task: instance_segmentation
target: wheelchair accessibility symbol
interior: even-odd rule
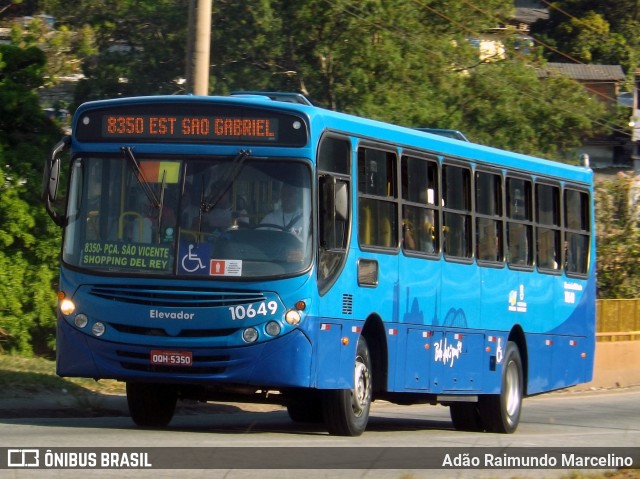
[[[211,245],[207,243],[202,243],[198,245],[193,244],[183,245],[180,246],[180,255],[181,259],[179,268],[181,273],[194,274],[208,274],[209,270],[209,259],[211,255]]]

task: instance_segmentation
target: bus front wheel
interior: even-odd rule
[[[319,391],[314,390],[308,391],[301,391],[289,394],[289,398],[286,405],[288,414],[292,421],[302,423],[322,423],[323,418],[322,403],[322,397]]]
[[[146,383],[127,382],[126,387],[127,401],[131,417],[136,425],[144,427],[164,427],[168,425],[174,414],[177,401],[177,391],[175,387],[171,385]]]
[[[323,403],[325,423],[329,432],[334,435],[347,436],[358,436],[363,433],[367,425],[372,398],[372,365],[368,347],[364,337],[360,337],[357,346],[354,368],[354,387],[350,390],[325,390]]]
[[[455,402],[450,405],[450,414],[454,428],[461,431],[477,432],[485,430],[481,418],[477,403],[473,402]]]
[[[522,362],[518,347],[514,342],[509,341],[506,348],[503,365],[501,381],[501,392],[497,395],[481,396],[479,404],[479,409],[485,428],[488,432],[507,433],[514,433],[519,423],[522,404],[524,387]]]

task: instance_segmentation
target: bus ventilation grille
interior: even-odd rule
[[[352,313],[353,299],[353,295],[349,294],[343,294],[342,305],[342,313],[345,314],[351,315]]]
[[[203,288],[171,287],[173,288],[137,285],[128,286],[92,286],[91,295],[104,299],[128,303],[152,306],[169,307],[224,307],[265,301],[265,297],[261,292],[218,290]]]

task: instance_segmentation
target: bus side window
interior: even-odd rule
[[[402,214],[403,248],[408,251],[430,254],[437,254],[439,250],[439,211],[436,204],[436,200],[439,196],[438,173],[438,163],[434,160],[404,156],[401,160]]]
[[[359,240],[361,245],[394,248],[398,245],[398,223],[396,183],[396,158],[395,153],[364,147],[358,150],[358,182]]]
[[[565,214],[565,245],[566,251],[565,266],[568,274],[575,274],[582,275],[587,274],[589,263],[590,226],[589,209],[589,197],[587,193],[568,189],[565,192],[564,204]]]
[[[536,238],[537,264],[540,269],[556,270],[560,269],[561,262],[560,255],[561,251],[560,242],[560,195],[558,187],[544,184],[536,184]]]
[[[531,182],[527,180],[516,178],[507,178],[506,187],[506,197],[508,223],[507,221],[507,257],[509,265],[522,266],[529,266],[533,264],[532,234],[532,195]]]
[[[443,168],[443,176],[444,222],[444,251],[446,257],[472,258],[471,213],[471,178],[470,169],[446,164]]]
[[[476,199],[476,256],[479,261],[499,262],[503,261],[503,230],[502,181],[501,175],[478,171],[476,175],[475,189]]]
[[[396,238],[397,222],[395,219],[395,203],[380,201],[368,198],[360,198],[359,205],[359,230],[360,242],[364,245],[384,247],[388,248],[396,246],[397,242]]]

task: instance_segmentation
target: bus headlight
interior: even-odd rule
[[[103,335],[105,333],[106,329],[105,325],[101,322],[96,322],[92,327],[91,329],[93,334],[98,337]]]
[[[88,318],[85,314],[81,313],[80,313],[75,316],[74,320],[74,324],[79,328],[83,328],[87,326],[88,322]]]
[[[301,319],[300,311],[291,309],[292,310],[288,310],[285,314],[285,319],[287,323],[294,326],[300,323]]]
[[[69,299],[65,298],[60,301],[60,303],[59,307],[61,312],[64,316],[68,316],[74,312],[75,308],[75,304]]]
[[[252,343],[256,341],[258,338],[258,332],[255,328],[251,327],[246,329],[245,329],[242,334],[243,340],[248,343]]]
[[[270,336],[275,336],[279,335],[281,331],[281,327],[279,323],[275,321],[271,321],[266,324],[265,328],[265,332]]]

